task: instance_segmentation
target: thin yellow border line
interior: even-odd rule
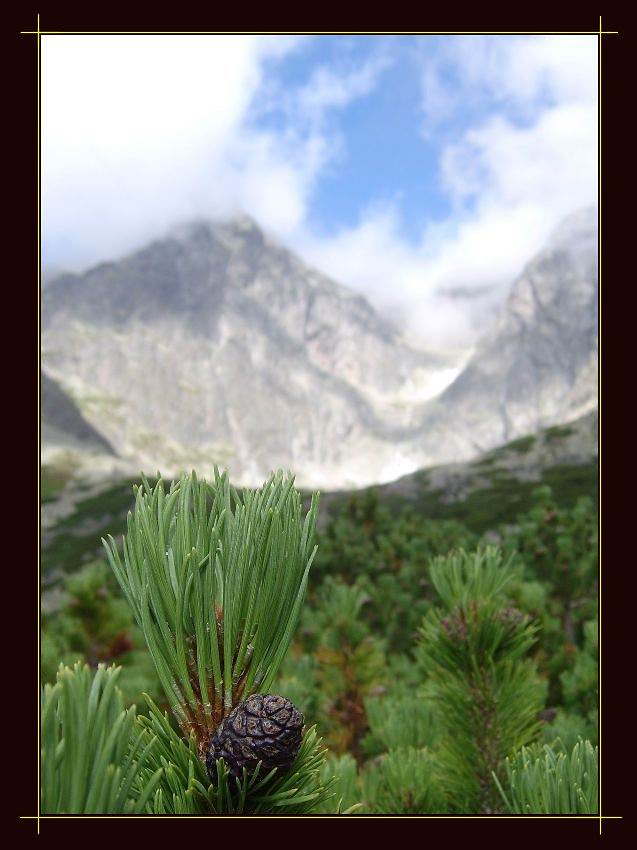
[[[20,34],[33,35],[173,35],[243,35],[247,34],[262,35],[596,35],[618,35],[619,31],[490,31],[431,31],[409,32],[400,31],[380,32],[375,31],[359,32],[340,31],[330,32],[297,31],[275,32],[264,32],[252,33],[244,31],[44,31],[39,30],[35,31],[21,31]]]
[[[40,295],[41,279],[41,202],[40,189],[41,175],[40,171],[41,135],[40,119],[41,109],[41,56],[40,13],[37,17],[37,168],[37,266],[38,305],[37,314],[38,341],[41,339]],[[39,343],[38,348],[38,376],[37,381],[38,403],[38,422],[37,426],[38,440],[38,526],[37,530],[38,552],[38,609],[38,642],[37,653],[38,661],[37,670],[38,682],[37,686],[39,694],[41,683],[41,651],[40,647],[41,635],[41,560],[40,555],[41,537],[40,522],[41,500],[41,445],[40,422],[40,394],[41,352]],[[41,732],[41,705],[38,699],[38,729],[37,774],[38,778],[37,793],[37,834],[40,835],[40,796],[41,778],[40,774]]]
[[[602,18],[600,14],[599,23],[598,52],[598,227],[598,449],[598,580],[598,702],[599,714],[598,718],[599,754],[599,831],[601,837],[602,831],[602,741],[602,704],[601,700],[602,678],[602,651],[601,636],[602,614],[602,588],[601,575],[602,565],[601,542],[602,529],[601,520],[601,465],[602,461],[601,440],[601,293],[601,230],[602,226],[601,211],[602,200],[601,193],[601,175],[602,165],[601,156],[602,134],[601,130],[602,92],[601,86],[602,68],[601,62],[602,56]]]
[[[601,186],[601,114],[602,110],[601,71],[602,35],[618,35],[620,31],[604,31],[600,15],[598,31],[535,31],[531,32],[511,31],[494,32],[468,31],[376,32],[262,32],[255,35],[493,35],[598,35],[598,334],[599,338],[598,363],[598,406],[599,410],[598,425],[598,526],[599,530],[598,545],[599,558],[598,575],[598,665],[598,679],[599,789],[599,814],[587,816],[563,815],[544,815],[482,816],[478,815],[444,816],[427,815],[411,816],[422,819],[476,819],[480,820],[499,819],[598,819],[601,836],[603,820],[622,819],[622,816],[602,816],[602,709],[601,696],[602,682],[601,631],[602,619],[601,492],[601,346],[601,209],[602,205]],[[41,229],[40,155],[41,151],[40,124],[41,98],[41,35],[243,35],[247,32],[179,31],[42,31],[40,27],[40,13],[37,17],[37,30],[19,33],[37,36],[37,122],[38,144],[37,181],[37,221],[38,339],[40,335]],[[37,816],[20,816],[20,819],[37,819],[37,833],[40,834],[40,821],[44,819],[143,819],[157,816],[147,815],[134,816],[100,815],[68,815],[46,816],[40,814],[40,705],[38,699],[38,785]],[[40,356],[38,351],[38,513],[39,517],[41,492],[40,471]],[[38,693],[40,686],[40,618],[41,614],[40,585],[40,559],[38,556]],[[205,819],[225,816],[213,815],[194,815],[190,819]],[[38,554],[40,550],[40,523],[38,518]],[[183,815],[161,816],[166,819],[183,818]],[[271,817],[288,819],[295,816],[281,815]],[[380,814],[381,819],[393,816]],[[338,817],[327,815],[320,818]],[[364,819],[371,816],[357,816]]]
[[[222,818],[235,819],[239,818],[260,819],[307,819],[308,815],[160,815],[147,814],[143,815],[85,815],[62,814],[56,815],[22,816],[18,819],[60,820],[65,819],[121,819],[125,820],[154,818],[155,819],[216,819]],[[350,816],[356,819],[437,819],[482,820],[526,819],[533,820],[598,820],[599,815],[519,815],[514,815],[357,815]],[[316,815],[320,819],[342,819],[343,815]],[[623,816],[612,816],[604,815],[603,820],[622,820]]]

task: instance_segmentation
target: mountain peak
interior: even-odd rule
[[[449,449],[444,455],[444,460],[459,460],[512,439],[585,414],[595,408],[597,399],[597,221],[595,208],[589,207],[566,217],[555,230],[542,251],[530,260],[513,284],[506,302],[496,320],[479,341],[474,354],[464,370],[442,395],[431,421],[432,433],[449,434]]]
[[[546,247],[546,251],[567,250],[573,254],[585,252],[590,253],[596,251],[597,245],[598,223],[598,211],[596,206],[592,205],[576,211],[562,219],[549,238]]]
[[[187,243],[193,240],[210,239],[224,237],[265,239],[265,235],[263,230],[254,218],[243,212],[229,218],[219,218],[197,217],[177,224],[167,233],[167,237],[175,239],[180,242]]]
[[[596,405],[596,245],[594,209],[587,209],[568,217],[513,284],[507,303],[458,378],[433,401],[431,391],[446,363],[412,347],[365,300],[315,270],[266,235],[247,215],[225,221],[194,220],[121,260],[102,264],[81,275],[66,275],[51,283],[44,293],[43,355],[46,372],[71,393],[84,419],[104,437],[120,457],[138,468],[174,473],[195,466],[207,474],[214,463],[227,467],[240,483],[254,484],[278,466],[293,470],[304,487],[341,488],[388,481],[423,465],[467,458],[513,438],[581,415]]]
[[[278,466],[293,469],[304,484],[324,487],[371,483],[383,476],[382,465],[395,455],[395,436],[410,426],[411,408],[398,402],[415,382],[425,382],[438,365],[431,355],[411,349],[367,301],[305,265],[299,258],[266,236],[253,219],[245,216],[225,221],[192,220],[120,261],[102,264],[81,275],[66,275],[46,288],[44,303],[44,360],[47,373],[72,390],[84,417],[101,432],[121,457],[148,468],[174,473],[185,467],[227,465],[240,482],[254,483]]]

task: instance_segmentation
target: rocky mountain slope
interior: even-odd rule
[[[507,302],[456,379],[435,399],[426,398],[444,371],[453,371],[452,359],[411,347],[365,300],[312,269],[280,245],[269,239],[250,218],[221,223],[195,222],[119,261],[102,264],[82,274],[64,274],[46,285],[43,309],[43,359],[45,376],[55,380],[72,401],[83,420],[115,454],[91,455],[85,469],[135,474],[141,469],[172,475],[189,466],[209,475],[214,462],[227,467],[238,484],[259,484],[276,466],[294,470],[301,486],[344,490],[392,480],[423,467],[464,461],[521,436],[577,418],[595,409],[597,401],[597,222],[595,210],[584,210],[566,219],[540,254],[531,260],[514,283]],[[57,433],[49,427],[44,449]],[[78,451],[75,462],[81,465],[85,455]]]
[[[546,473],[559,468],[575,468],[597,464],[598,450],[598,414],[595,410],[572,421],[540,430],[536,433],[520,437],[469,461],[438,465],[402,477],[393,482],[381,486],[378,491],[385,497],[396,496],[410,500],[418,499],[427,493],[436,495],[443,504],[450,504],[465,501],[477,493],[493,489],[494,483],[513,480],[519,483],[534,483],[541,482]]]
[[[395,444],[413,431],[415,406],[403,404],[404,394],[420,393],[446,363],[444,358],[408,347],[395,328],[381,319],[366,300],[311,269],[285,249],[268,239],[252,220],[245,218],[221,224],[199,222],[184,227],[119,262],[105,263],[81,275],[64,275],[47,285],[43,305],[43,361],[46,374],[59,381],[86,419],[131,467],[173,473],[191,465],[209,474],[213,463],[226,465],[239,483],[256,483],[277,465],[294,469],[304,484],[336,487],[355,486],[395,477],[406,469],[396,464]]]
[[[112,447],[96,429],[87,422],[74,402],[62,389],[59,384],[44,372],[41,377],[42,417],[42,426],[45,442],[52,444],[63,445],[80,450],[102,452],[113,454]]]
[[[531,260],[514,283],[504,308],[479,342],[473,356],[456,380],[428,407],[423,424],[423,446],[428,457],[428,464],[463,460],[518,437],[583,415],[597,407],[598,320],[597,213],[592,207],[568,217],[555,232],[543,251]]]

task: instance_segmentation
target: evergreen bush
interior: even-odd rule
[[[56,686],[45,686],[42,713],[45,778],[42,788],[42,809],[55,812],[120,811],[238,813],[272,811],[294,813],[311,811],[331,793],[320,777],[326,753],[313,727],[306,729],[290,769],[263,771],[261,762],[235,779],[221,757],[208,776],[206,762],[210,741],[221,721],[252,694],[269,692],[292,639],[305,596],[310,566],[315,554],[314,536],[318,499],[314,496],[306,517],[292,478],[278,472],[260,490],[237,493],[225,475],[215,472],[214,482],[199,481],[193,472],[166,489],[161,479],[152,487],[145,478],[136,491],[135,509],[129,513],[122,556],[113,538],[103,540],[110,563],[146,642],[178,730],[149,698],[150,715],[135,722],[135,707],[123,712],[121,695],[114,696],[114,681],[120,672],[105,673],[100,667],[91,685],[88,668],[60,669]],[[242,746],[257,745],[250,726],[242,731]],[[94,776],[97,763],[104,772]]]
[[[61,594],[43,616],[42,811],[166,814],[431,813],[587,813],[597,811],[597,674],[596,523],[594,504],[585,499],[566,509],[544,487],[536,492],[531,509],[488,535],[500,548],[480,546],[478,536],[459,523],[422,518],[413,508],[382,503],[376,489],[337,502],[318,537],[319,553],[315,559],[316,499],[308,498],[305,510],[290,478],[278,473],[258,491],[235,492],[224,474],[207,483],[190,474],[169,486],[144,479],[136,492],[122,549],[111,538],[106,541],[108,561],[84,565],[63,581]],[[205,764],[220,723],[250,696],[274,690],[294,702],[308,719],[301,746],[288,770],[243,769],[232,775],[235,756]],[[123,674],[103,666],[115,660],[126,668]],[[116,736],[104,736],[103,717]],[[310,564],[315,578],[307,591]]]
[[[515,576],[515,567],[511,559],[504,561],[498,548],[488,547],[470,554],[461,550],[432,562],[431,578],[441,602],[424,620],[418,652],[418,658],[434,689],[434,697],[442,727],[442,739],[438,750],[444,787],[452,810],[490,813],[499,810],[500,799],[492,778],[501,774],[505,757],[534,739],[539,731],[539,714],[546,693],[534,664],[527,656],[535,640],[536,627],[526,615],[508,605],[505,590]]]

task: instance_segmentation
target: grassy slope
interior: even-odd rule
[[[517,515],[530,507],[532,493],[539,485],[550,485],[559,504],[569,507],[580,495],[588,495],[597,501],[598,469],[596,456],[576,464],[560,462],[560,446],[565,446],[575,431],[569,425],[548,429],[539,435],[520,438],[505,446],[488,453],[463,468],[463,474],[469,485],[462,497],[454,496],[440,486],[440,475],[435,476],[434,471],[426,470],[407,477],[409,486],[403,488],[400,482],[375,488],[383,502],[397,511],[406,506],[431,519],[453,519],[463,522],[474,531],[483,532],[504,523],[513,522]],[[121,535],[126,529],[126,514],[133,504],[132,479],[105,488],[100,494],[78,500],[74,513],[58,522],[45,536],[43,551],[43,572],[46,584],[53,583],[60,572],[70,572],[79,568],[83,563],[103,554],[100,538],[106,534]],[[538,446],[549,449],[556,462],[547,463],[538,480],[531,480],[515,473],[521,460],[535,464],[533,453],[538,451]],[[43,501],[54,498],[66,482],[46,467],[42,475]],[[323,500],[323,511],[349,497],[347,493],[326,494]]]
[[[558,503],[565,507],[571,506],[581,496],[588,496],[597,501],[598,483],[598,464],[596,454],[597,416],[589,414],[571,424],[545,429],[537,434],[521,437],[470,462],[423,470],[392,483],[374,488],[381,500],[397,511],[407,506],[430,519],[453,519],[466,524],[471,530],[481,533],[494,528],[503,523],[512,523],[518,514],[530,509],[533,490],[541,486],[550,486]],[[329,494],[324,501],[335,505],[344,498],[344,494]]]
[[[579,465],[561,465],[545,471],[539,481],[521,481],[513,477],[495,474],[491,479],[491,486],[473,491],[465,500],[446,502],[439,491],[427,489],[426,483],[412,504],[417,511],[433,519],[454,519],[462,522],[476,532],[486,531],[504,523],[512,523],[518,514],[531,508],[531,495],[538,486],[547,485],[551,487],[557,502],[564,507],[571,506],[582,494],[597,499],[598,474],[597,462]],[[397,497],[398,504],[406,501]]]
[[[41,499],[43,503],[53,500],[64,487],[71,476],[63,470],[46,466],[43,466],[41,470]]]
[[[58,522],[46,536],[42,554],[42,564],[45,583],[52,575],[61,572],[71,572],[79,568],[82,564],[104,554],[100,538],[108,534],[120,535],[125,531],[127,513],[132,508],[134,500],[132,487],[134,481],[124,481],[116,485],[109,487],[98,495],[78,501],[74,513]]]

